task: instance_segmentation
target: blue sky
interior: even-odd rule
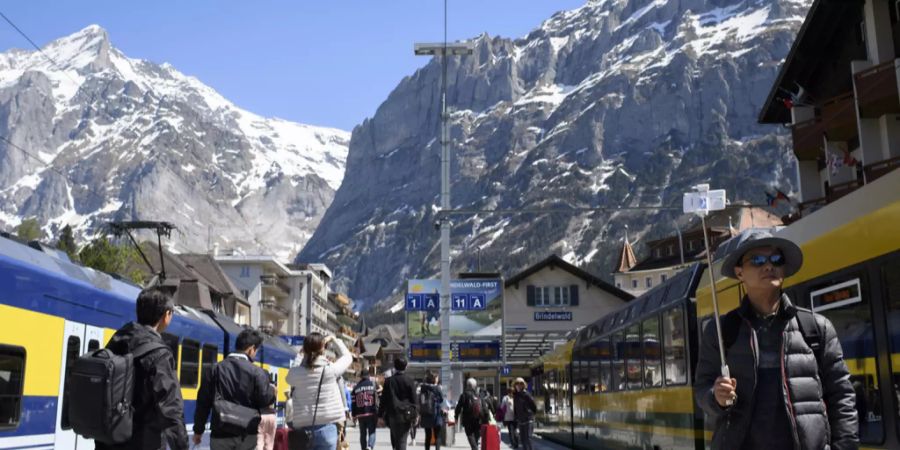
[[[182,72],[197,77],[240,107],[265,116],[275,116],[299,122],[350,129],[372,114],[401,79],[426,63],[428,58],[413,56],[413,42],[441,41],[443,34],[443,2],[438,0],[324,0],[220,1],[206,0],[176,1],[130,1],[114,0],[66,1],[29,0],[3,3],[0,9],[40,46],[94,23],[108,30],[112,44],[130,57],[170,63]],[[587,0],[449,0],[449,40],[464,39],[486,32],[493,36],[522,37],[555,12],[578,7]],[[0,49],[31,47],[6,23],[0,20]]]

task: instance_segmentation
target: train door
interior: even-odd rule
[[[77,435],[73,432],[66,413],[67,403],[65,396],[65,382],[73,364],[80,355],[100,348],[103,344],[103,329],[74,322],[66,321],[64,334],[61,344],[63,350],[62,355],[60,378],[57,407],[55,439],[55,448],[76,449],[94,449],[93,441]]]

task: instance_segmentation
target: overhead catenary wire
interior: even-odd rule
[[[70,76],[65,71],[57,62],[43,51],[32,39],[7,16],[2,12],[0,12],[0,16],[17,32],[33,46],[37,52],[38,52],[54,65],[58,69],[68,78],[72,81],[77,84],[77,81]]]

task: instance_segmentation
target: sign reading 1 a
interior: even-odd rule
[[[427,294],[408,294],[406,300],[406,307],[407,311],[438,311],[440,308],[440,299],[439,294],[435,293]]]

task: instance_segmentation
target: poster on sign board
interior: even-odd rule
[[[500,279],[463,279],[451,281],[451,315],[450,319],[451,337],[484,338],[501,336],[502,298],[502,285]],[[409,280],[406,298],[407,330],[410,341],[440,340],[440,280]]]

